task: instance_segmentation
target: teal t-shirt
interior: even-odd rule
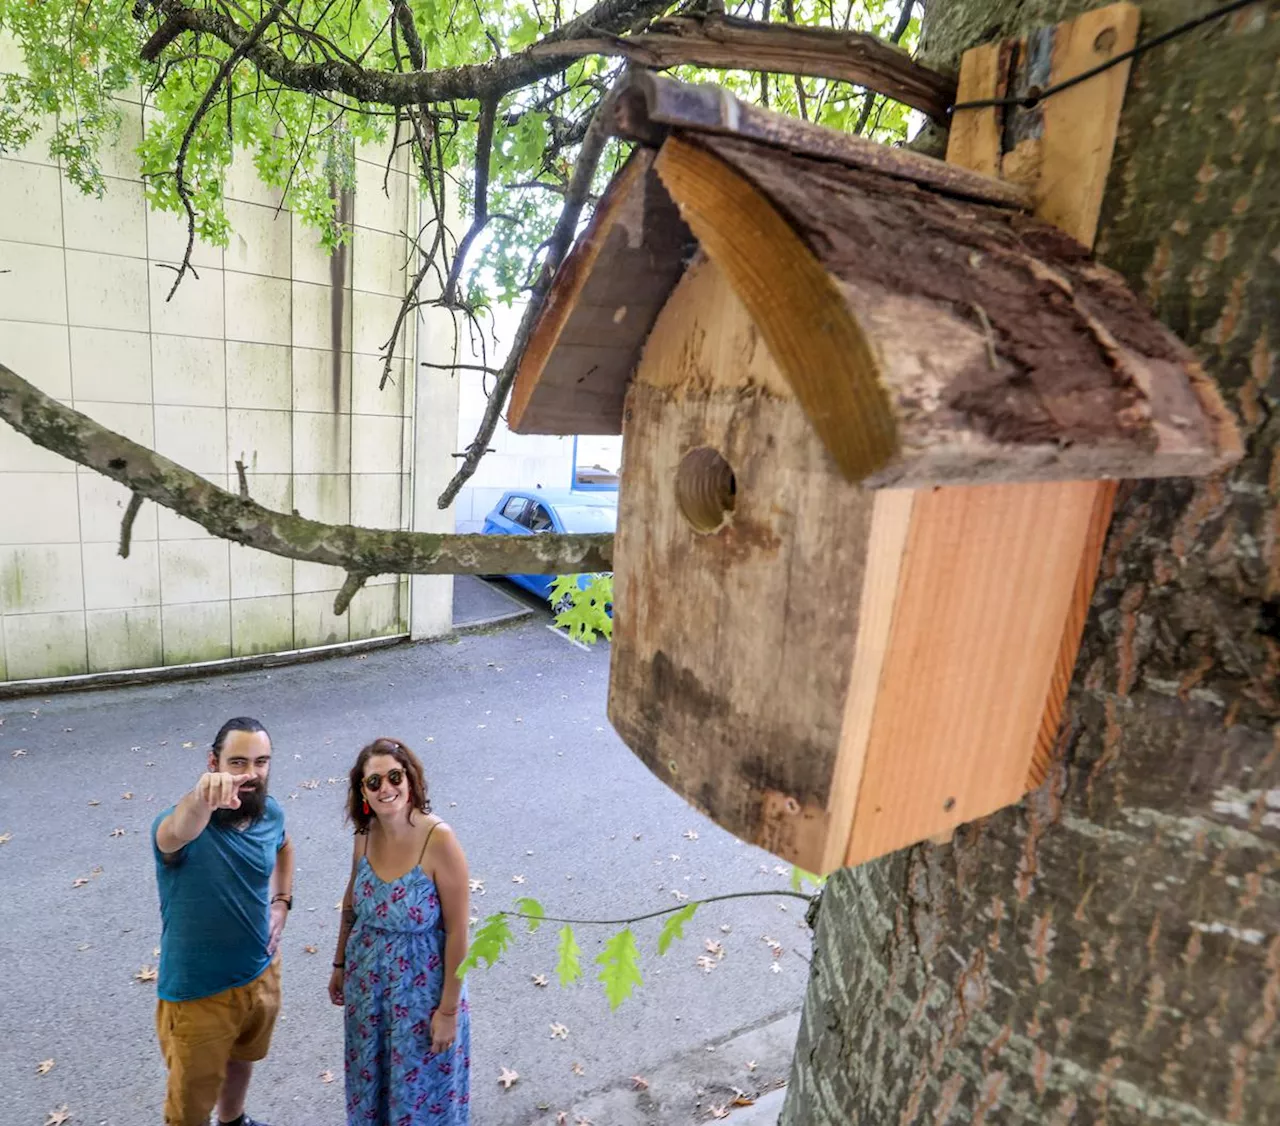
[[[254,981],[271,963],[267,949],[269,926],[269,884],[279,850],[285,842],[285,819],[280,805],[268,795],[263,815],[242,831],[211,822],[200,835],[176,853],[167,856],[156,846],[156,830],[173,807],[158,815],[151,829],[162,922],[158,994],[164,1000],[178,1002],[205,997]]]

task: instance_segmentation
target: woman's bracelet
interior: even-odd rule
[[[332,962],[333,968],[345,969],[345,962]]]
[[[443,1015],[450,1016],[456,1016],[458,1012],[457,1008],[450,1010],[446,1010],[442,1008],[438,1008],[437,1011]]]

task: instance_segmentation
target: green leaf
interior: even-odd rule
[[[684,938],[683,927],[691,920],[697,909],[698,904],[688,904],[669,916],[664,923],[658,940],[658,953],[664,956],[674,940]]]
[[[577,944],[572,929],[569,925],[564,925],[559,934],[558,962],[556,971],[562,986],[568,986],[581,976],[580,957],[580,949]]]
[[[642,984],[642,977],[639,970],[639,954],[633,933],[629,927],[607,941],[603,951],[595,960],[602,968],[598,978],[604,985],[611,1009],[616,1009],[631,993],[635,987]]]
[[[606,609],[613,599],[612,575],[607,572],[591,575],[584,587],[580,585],[581,575],[558,576],[553,583],[548,599],[554,608],[567,597],[572,605],[556,614],[555,625],[568,629],[571,639],[592,643],[598,634],[611,639],[613,622]]]
[[[535,899],[527,897],[522,897],[516,901],[515,906],[517,913],[530,917],[527,919],[530,933],[536,932],[545,916],[545,911],[540,902]]]
[[[500,913],[488,917],[472,937],[468,954],[458,969],[457,976],[460,980],[483,959],[489,968],[494,965],[504,951],[512,944],[514,937],[505,915]]]
[[[822,887],[826,881],[826,877],[819,876],[793,865],[790,880],[792,890],[801,891],[803,883],[807,882],[815,887]]]

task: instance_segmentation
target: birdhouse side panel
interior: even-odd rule
[[[660,778],[735,834],[809,868],[817,868],[825,842],[828,797],[842,730],[873,495],[843,482],[797,402],[789,396],[748,316],[712,266],[705,263],[699,275],[682,282],[655,327],[624,409],[624,462],[615,557],[615,616],[609,716],[625,742]]]

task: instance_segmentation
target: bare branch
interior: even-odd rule
[[[143,502],[143,497],[136,492],[132,494],[123,516],[119,542],[118,553],[121,558],[128,558],[130,553],[132,531],[134,522]]]
[[[908,27],[912,17],[915,0],[905,0],[897,23],[887,42],[896,45],[900,42]],[[868,90],[865,95],[862,109],[858,120],[853,130],[856,135],[863,135],[875,103],[876,95],[875,90]]]
[[[349,572],[342,586],[336,595],[333,609],[335,615],[340,616],[346,611],[354,597],[365,584],[369,576],[365,574],[356,572]]]
[[[274,510],[221,488],[154,451],[108,429],[87,416],[55,400],[0,363],[0,418],[41,446],[100,473],[197,524],[215,536],[289,558],[339,567],[350,574],[521,573],[563,574],[611,570],[613,535],[543,535],[523,537],[436,534],[327,524]]]
[[[240,498],[250,499],[250,494],[247,479],[246,467],[242,459],[237,459],[235,465],[237,472]]]
[[[286,0],[273,0],[271,8],[237,44],[223,63],[193,114],[181,141],[175,162],[177,192],[187,216],[188,226],[187,243],[182,262],[166,300],[171,300],[189,267],[195,240],[196,214],[186,182],[186,158],[198,127],[217,96],[223,82],[227,80],[241,58],[251,51],[284,6]]]
[[[844,80],[876,91],[943,121],[955,98],[956,80],[915,62],[908,53],[872,35],[789,24],[767,24],[715,14],[695,17],[678,17],[654,23],[646,33],[624,37],[605,35],[535,44],[530,50],[536,57],[602,55],[623,57],[643,66],[660,69],[689,64],[713,68],[763,71]]]
[[[442,297],[444,304],[454,304],[457,299],[457,288],[470,247],[489,221],[488,198],[491,159],[497,107],[496,99],[482,103],[477,128],[474,176],[473,220],[457,247]]]
[[[607,140],[609,110],[626,72],[598,104],[591,117],[571,179],[565,203],[552,234],[541,273],[533,288],[511,345],[507,358],[499,372],[475,438],[468,447],[465,458],[437,501],[438,507],[447,508],[465,483],[473,474],[490,443],[506,403],[520,360],[538,317],[555,273],[571,245],[594,174]]]

